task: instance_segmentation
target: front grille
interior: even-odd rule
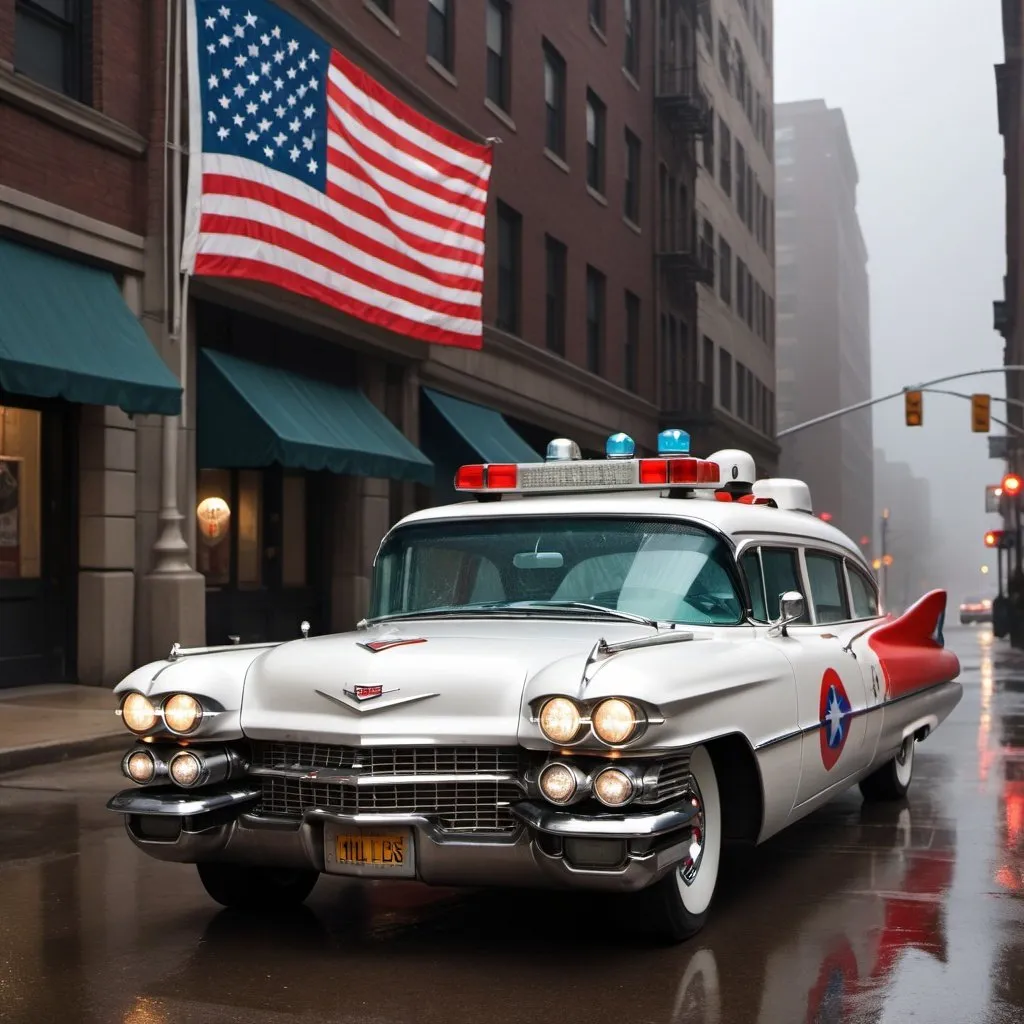
[[[690,760],[689,753],[669,758],[662,762],[658,777],[657,785],[654,796],[645,802],[661,802],[678,798],[688,791],[690,787]]]
[[[432,774],[465,775],[466,781],[357,785],[261,776],[262,797],[255,813],[298,821],[306,810],[317,808],[347,814],[416,814],[428,817],[444,830],[454,832],[507,833],[517,828],[508,806],[524,797],[518,785],[510,782],[484,782],[473,779],[480,774],[518,774],[519,753],[517,748],[472,747],[404,748],[400,747],[356,748],[319,744],[266,742],[255,744],[253,764],[268,769],[330,769],[353,770],[363,777],[411,776]]]

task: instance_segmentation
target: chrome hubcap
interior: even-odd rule
[[[678,868],[679,876],[687,886],[692,885],[698,874],[705,844],[705,821],[703,801],[696,780],[691,777],[690,782],[690,801],[695,813],[691,826],[691,835],[690,844],[686,858]]]

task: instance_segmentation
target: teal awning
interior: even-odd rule
[[[422,392],[449,424],[481,459],[488,463],[514,463],[539,462],[543,460],[509,425],[502,415],[495,410],[425,388]]]
[[[358,476],[386,478],[429,484],[433,481],[433,465],[358,389],[341,387],[204,348],[200,354],[198,381],[197,448],[200,468],[256,468],[276,464],[291,468]]]
[[[181,407],[181,385],[153,347],[143,327],[125,303],[112,274],[0,238],[0,391],[39,397],[59,397],[75,403],[116,406],[131,414],[178,415]]]

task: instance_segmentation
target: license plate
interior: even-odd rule
[[[379,877],[415,877],[414,848],[411,830],[363,831],[326,828],[325,833],[325,858],[327,869],[341,874],[368,875]]]

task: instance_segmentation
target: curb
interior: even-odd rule
[[[31,746],[0,749],[0,775],[22,769],[61,762],[125,749],[131,738],[122,732],[71,740],[59,741]]]

